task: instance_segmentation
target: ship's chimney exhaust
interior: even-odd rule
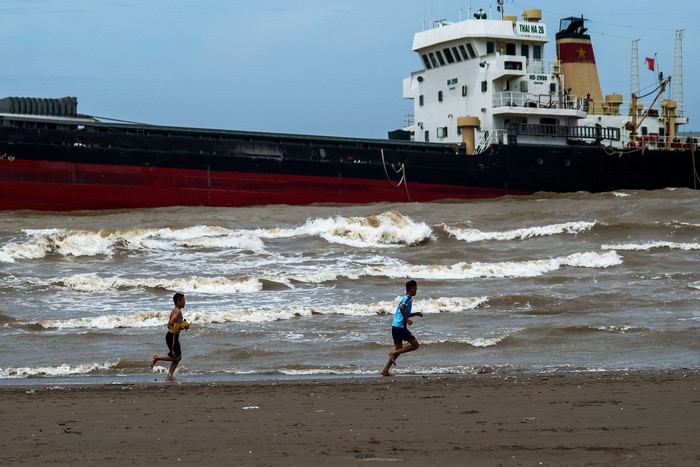
[[[580,97],[589,97],[594,101],[602,103],[603,99],[592,45],[590,37],[586,32],[585,21],[583,17],[571,17],[560,19],[560,30],[556,35],[557,58],[561,65],[561,70],[565,78],[565,87],[574,95]]]

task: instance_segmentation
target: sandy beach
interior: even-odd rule
[[[642,464],[693,465],[700,463],[700,370],[538,375],[419,376],[222,383],[185,383],[123,384],[80,386],[18,386],[1,388],[0,465],[71,465],[277,465],[432,464],[451,465],[638,465]]]

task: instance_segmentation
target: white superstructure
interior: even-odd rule
[[[632,122],[630,107],[621,108],[623,100],[621,94],[611,94],[602,99],[590,41],[576,51],[579,58],[591,55],[589,64],[574,64],[585,68],[586,73],[595,74],[592,94],[574,95],[581,87],[567,81],[562,60],[544,61],[544,46],[549,41],[547,26],[541,22],[541,11],[532,9],[524,11],[522,21],[510,15],[500,19],[470,19],[456,23],[439,20],[436,28],[416,33],[412,47],[420,57],[424,68],[411,74],[403,83],[403,97],[414,100],[414,122],[403,130],[411,132],[415,141],[423,141],[466,144],[468,152],[478,152],[492,143],[508,144],[508,134],[517,135],[517,143],[566,144],[574,140],[581,144],[597,141],[612,147],[630,146]],[[660,111],[650,112],[638,128],[639,142],[670,145],[666,138],[676,136],[676,125],[688,122],[674,114],[675,103],[664,98]],[[643,105],[637,104],[635,124],[641,120],[644,112]],[[566,45],[578,47],[577,39],[571,39]],[[578,31],[586,32],[581,18]],[[563,27],[570,24],[562,20]],[[576,22],[578,18],[567,18]]]

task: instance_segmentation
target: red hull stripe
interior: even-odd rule
[[[343,203],[404,202],[409,200],[421,202],[452,198],[463,199],[496,197],[508,194],[528,194],[522,191],[417,183],[408,182],[408,196],[404,185],[396,187],[397,181],[341,178],[232,172],[213,172],[197,170],[57,162],[0,159],[0,210],[26,209],[47,210],[109,209],[175,206],[243,206],[273,204],[303,205],[320,202],[327,203]]]

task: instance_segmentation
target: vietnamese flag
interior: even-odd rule
[[[565,39],[561,39],[557,41],[557,55],[559,60],[564,63],[595,63],[595,59],[592,46],[590,41],[571,40]]]
[[[655,59],[647,57],[645,60],[649,69],[649,70],[654,71],[654,65]]]

